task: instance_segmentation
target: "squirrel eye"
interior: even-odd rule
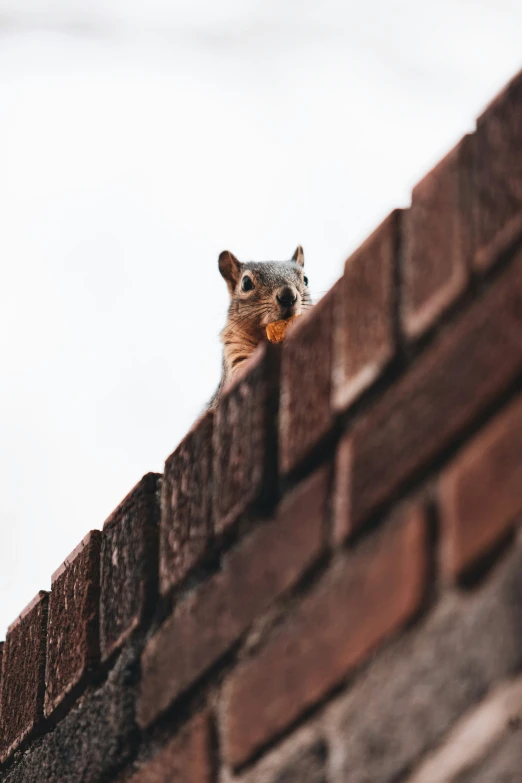
[[[254,284],[252,280],[249,276],[245,275],[242,280],[241,287],[241,291],[246,292],[254,289]]]
[[[309,282],[308,278],[305,276],[303,277],[304,285],[307,286],[308,286]]]

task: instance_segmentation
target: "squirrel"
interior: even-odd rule
[[[274,262],[241,262],[229,251],[223,251],[218,258],[219,270],[227,285],[230,297],[227,320],[220,335],[223,346],[222,365],[222,376],[218,387],[208,405],[208,410],[214,409],[226,384],[266,337],[266,326],[271,323],[297,316],[312,305],[307,278],[304,274],[304,255],[302,247],[298,245],[290,261]]]

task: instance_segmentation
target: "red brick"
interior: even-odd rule
[[[142,626],[155,601],[157,594],[159,499],[161,476],[150,472],[144,476],[122,502],[104,524],[101,557],[100,639],[102,656],[106,660],[138,628]]]
[[[311,451],[332,427],[334,418],[331,408],[332,331],[334,302],[340,291],[340,280],[334,286],[312,310],[301,318],[283,344],[281,371],[281,387],[279,421],[279,456],[281,473],[286,474],[292,471]]]
[[[443,527],[443,569],[449,576],[456,577],[483,555],[513,526],[516,516],[522,512],[522,399],[518,399],[465,447],[443,473],[440,482],[440,502]]]
[[[477,121],[477,129],[474,139],[474,190],[475,194],[474,223],[476,246],[475,262],[480,267],[485,267],[496,261],[499,256],[522,233],[522,160],[519,152],[522,147],[522,73],[520,73],[493,102]]]
[[[4,647],[0,699],[0,763],[6,760],[12,751],[18,747],[25,738],[33,732],[42,718],[43,712],[47,616],[48,610],[48,592],[41,591],[9,628]]]
[[[99,588],[101,531],[92,530],[52,576],[52,589],[49,599],[47,639],[46,686],[44,709],[45,715],[49,716],[58,705],[84,682],[90,670],[99,659]]]
[[[210,727],[208,715],[204,714],[196,717],[164,747],[158,751],[152,760],[146,763],[129,779],[127,783],[209,783],[213,780]]]
[[[236,522],[239,517],[255,508],[263,510],[269,507],[274,499],[276,487],[276,424],[278,368],[280,352],[277,347],[262,343],[253,355],[222,394],[214,415],[213,446],[213,464],[214,488],[213,504],[215,532],[222,533]]]
[[[320,555],[324,547],[329,481],[329,469],[322,468],[287,497],[279,508],[275,519],[262,525],[225,557],[222,571],[197,588],[177,609],[148,643],[142,656],[142,672],[141,693],[138,706],[138,722],[143,728],[151,723],[230,649],[257,616],[267,609],[274,600],[295,583]]]
[[[231,675],[228,686],[223,732],[224,758],[234,766],[242,764],[296,720],[305,711],[321,699],[390,634],[399,628],[418,610],[423,597],[427,572],[425,521],[421,510],[412,507],[397,523],[373,538],[346,560],[336,565],[304,600],[287,622],[256,656],[248,661]]]
[[[471,162],[469,137],[465,137],[413,190],[411,207],[405,215],[402,280],[403,324],[408,335],[417,336],[433,323],[442,312],[456,299],[466,285],[471,258],[471,205],[470,200]]]
[[[357,422],[340,448],[336,485],[349,498],[344,510],[350,517],[346,520],[337,520],[337,527],[353,530],[412,474],[423,468],[513,381],[522,369],[522,256],[520,252],[510,268],[439,338],[398,383],[384,394]]]
[[[160,535],[160,590],[165,594],[183,579],[202,559],[206,553],[212,535],[212,446],[213,412],[208,412],[194,427],[166,461],[162,485]]]
[[[338,410],[344,410],[375,380],[394,354],[393,310],[394,306],[394,275],[399,228],[403,212],[396,210],[390,214],[380,226],[354,254],[347,260],[335,309],[333,377],[333,405]]]

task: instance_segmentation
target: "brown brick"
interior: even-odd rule
[[[160,588],[162,593],[166,593],[177,584],[199,563],[206,553],[212,533],[212,444],[213,412],[208,412],[196,424],[173,453],[166,461],[162,485],[161,500],[160,544]]]
[[[136,755],[137,734],[134,717],[137,686],[134,675],[138,662],[133,645],[127,645],[115,661],[104,682],[98,687],[89,687],[62,719],[57,721],[53,729],[31,743],[23,754],[16,754],[14,762],[4,776],[0,771],[1,783],[95,783],[115,781],[114,774]]]
[[[152,722],[231,648],[255,618],[268,608],[275,599],[295,583],[320,555],[324,547],[329,479],[329,471],[324,467],[301,485],[281,504],[275,519],[262,525],[225,557],[222,571],[197,588],[177,609],[148,643],[142,657],[142,673],[141,694],[138,706],[138,722],[143,728]]]
[[[379,652],[339,699],[333,709],[332,741],[338,774],[334,782],[381,783],[410,780],[408,774],[431,749],[440,748],[458,719],[472,713],[473,707],[493,691],[496,683],[507,681],[520,673],[522,658],[522,547],[515,547],[480,587],[472,591],[444,591],[429,614]],[[486,783],[502,783],[494,774]],[[453,775],[443,779],[455,783]]]
[[[512,265],[438,340],[429,350],[395,386],[386,392],[358,422],[346,437],[349,442],[341,446],[339,468],[348,467],[349,471],[346,475],[338,470],[336,483],[338,487],[347,482],[344,491],[349,497],[349,503],[345,504],[350,517],[346,522],[338,521],[338,526],[354,529],[415,471],[419,471],[500,394],[522,369],[522,254],[519,253]]]
[[[84,683],[89,671],[99,659],[99,588],[101,531],[92,530],[52,576],[52,589],[49,599],[47,639],[46,686],[44,709],[45,715],[49,716],[65,697]]]
[[[484,268],[494,262],[522,231],[522,163],[520,152],[522,145],[522,72],[514,79],[479,118],[474,139],[474,181],[475,189],[474,229],[476,237],[475,263]]]
[[[127,783],[210,783],[213,779],[211,749],[211,741],[209,720],[208,715],[204,714],[196,717],[164,747],[158,751],[152,760],[146,763],[129,779]]]
[[[214,491],[213,504],[215,532],[221,533],[234,524],[239,517],[255,507],[262,510],[270,506],[274,499],[276,486],[276,429],[277,389],[279,354],[278,347],[262,343],[234,380],[225,390],[215,411],[213,437],[213,461]]]
[[[159,494],[161,479],[160,474],[150,473],[144,476],[113,513],[104,524],[101,558],[100,642],[102,655],[105,659],[118,649],[134,630],[142,625],[155,600],[157,593]]]
[[[451,577],[456,577],[483,555],[513,526],[516,516],[522,512],[522,399],[518,399],[471,442],[463,450],[443,473],[440,482],[440,501],[443,530],[442,550],[444,571]]]
[[[6,760],[12,751],[35,729],[43,715],[46,638],[48,603],[48,592],[41,591],[9,628],[4,648],[0,700],[0,763]]]
[[[470,200],[471,162],[469,137],[465,137],[413,190],[411,207],[405,215],[402,281],[403,323],[408,336],[417,336],[435,321],[438,316],[450,305],[463,290],[466,285],[471,258],[471,205]]]
[[[235,766],[244,763],[257,751],[286,728],[306,710],[323,697],[391,633],[401,627],[419,608],[424,592],[427,568],[425,522],[420,509],[411,507],[397,523],[372,539],[351,557],[335,567],[303,601],[300,607],[261,652],[232,674],[229,683],[223,733],[225,759]]]
[[[312,449],[331,428],[334,420],[331,408],[332,331],[334,303],[341,289],[339,280],[316,306],[298,322],[284,343],[281,368],[281,388],[279,422],[279,449],[280,469],[283,474],[289,473],[309,454]]]
[[[335,307],[333,375],[333,405],[338,410],[344,410],[374,381],[393,355],[394,347],[393,315],[394,301],[394,273],[399,226],[403,214],[399,209],[390,214],[379,227],[347,261]]]

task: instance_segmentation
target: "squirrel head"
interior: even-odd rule
[[[219,257],[219,268],[228,288],[230,299],[227,322],[221,333],[224,350],[223,354],[224,378],[228,379],[253,352],[259,343],[266,338],[266,326],[271,323],[292,317],[311,307],[312,303],[308,288],[308,280],[304,273],[304,255],[302,247],[298,246],[290,260],[277,262],[241,262],[229,251],[223,251]]]
[[[304,255],[302,247],[298,246],[292,258],[288,261],[274,262],[241,262],[229,251],[223,251],[219,257],[219,269],[226,282],[230,296],[229,323],[233,321],[235,330],[262,339],[266,325],[276,321],[284,320],[301,313],[304,308],[311,304],[308,288],[308,280],[304,273]]]

